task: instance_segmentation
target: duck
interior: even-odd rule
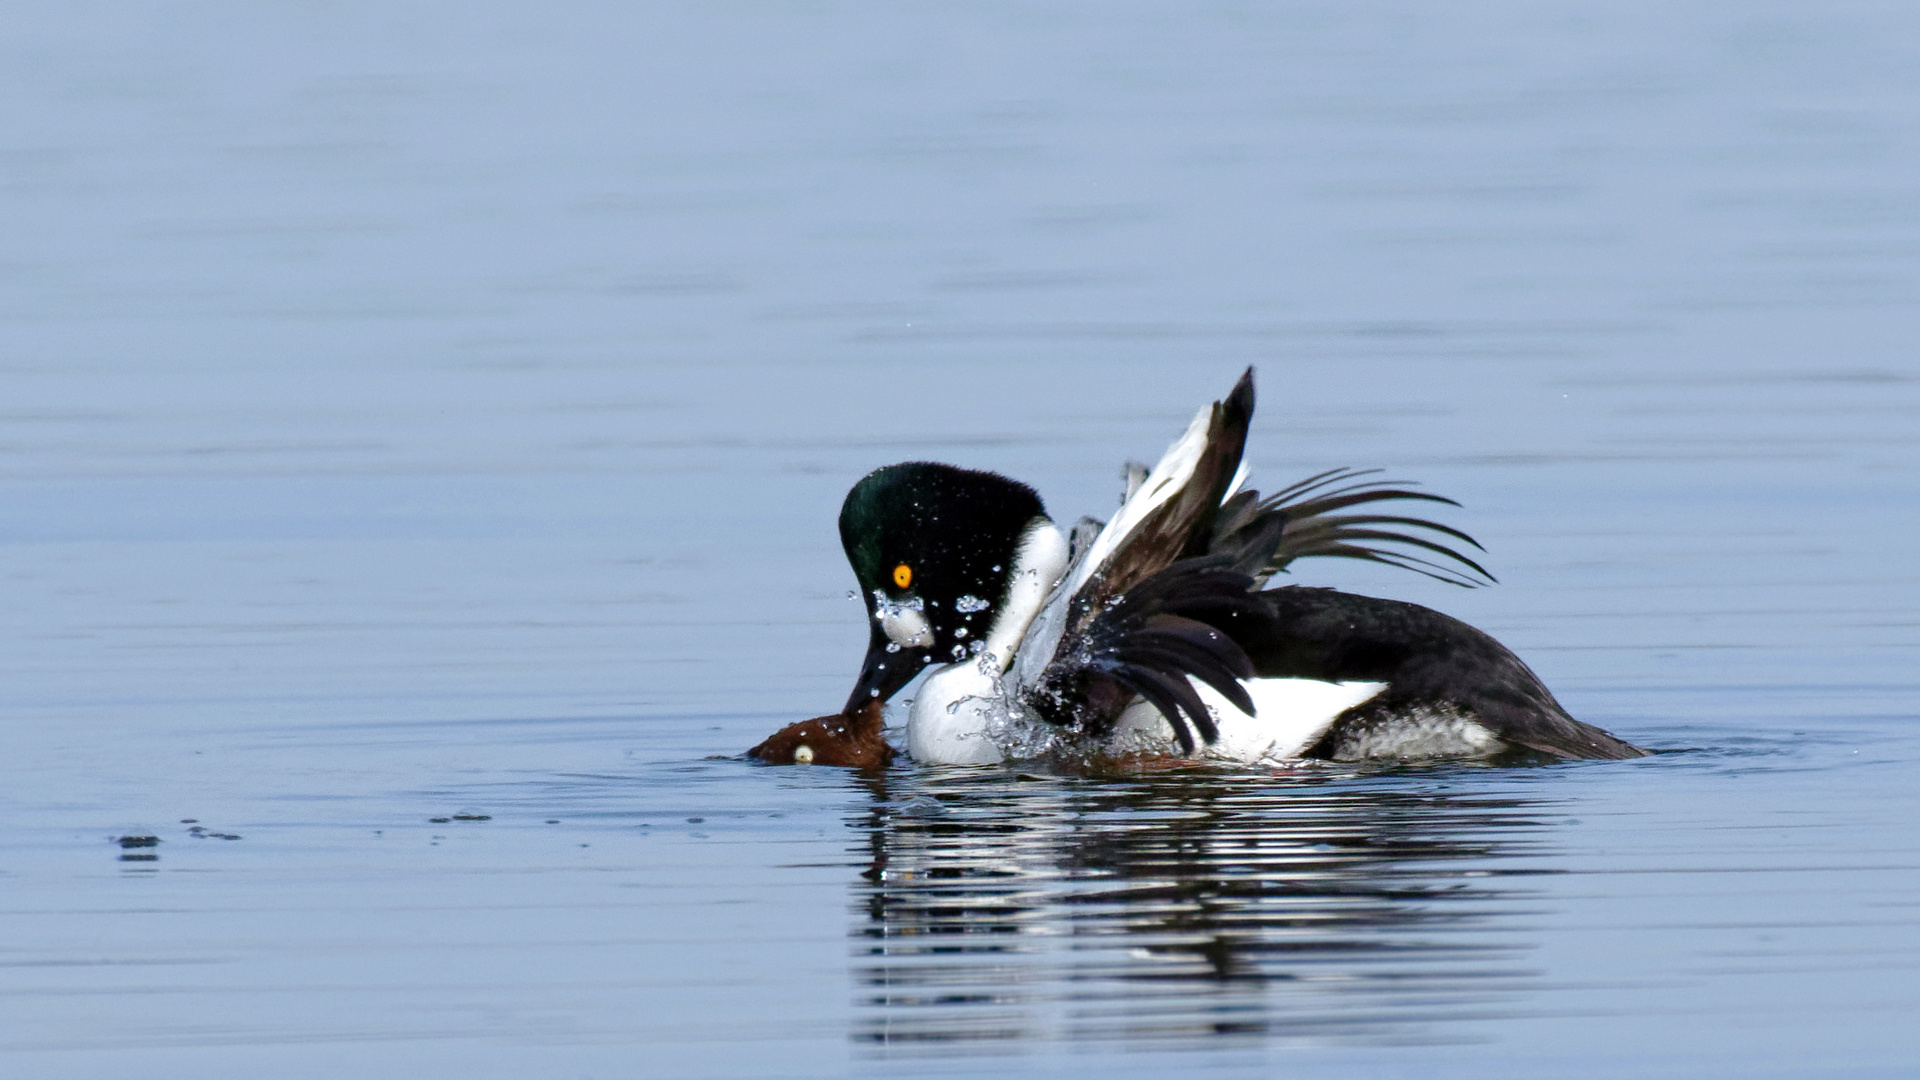
[[[1351,468],[1322,471],[1265,498],[1248,488],[1243,453],[1254,407],[1254,371],[1249,367],[1225,398],[1203,407],[1153,467],[1129,464],[1122,504],[1109,521],[1086,518],[1062,531],[1032,487],[999,474],[923,460],[887,465],[857,481],[842,504],[838,530],[869,618],[869,645],[843,712],[788,727],[748,753],[773,763],[886,763],[879,708],[919,678],[905,717],[905,753],[921,765],[990,765],[1072,752],[1114,759],[1276,764],[1305,760],[1628,759],[1650,752],[1571,716],[1527,665],[1487,633],[1429,607],[1320,587],[1270,584],[1297,559],[1342,558],[1386,564],[1469,588],[1495,579],[1461,548],[1482,549],[1468,534],[1425,518],[1382,512],[1377,503],[1458,503]]]
[[[884,736],[884,703],[877,697],[870,697],[863,703],[846,710],[789,725],[751,749],[748,756],[771,762],[845,767],[867,772],[883,771],[898,753]]]

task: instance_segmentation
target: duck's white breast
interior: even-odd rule
[[[1004,760],[1001,748],[989,737],[989,726],[1002,693],[994,674],[978,661],[945,665],[929,672],[914,698],[907,723],[908,752],[915,761],[932,764],[993,764]]]

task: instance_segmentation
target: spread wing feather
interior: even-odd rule
[[[1333,469],[1307,478],[1263,499],[1255,491],[1235,491],[1254,400],[1250,369],[1224,400],[1203,411],[1152,471],[1129,470],[1127,501],[1111,523],[1076,525],[1073,564],[1023,640],[1013,671],[1021,698],[1042,720],[1103,736],[1137,696],[1163,714],[1184,752],[1218,737],[1217,727],[1193,683],[1209,686],[1237,708],[1252,715],[1253,702],[1239,680],[1255,674],[1244,644],[1274,634],[1276,614],[1254,591],[1297,558],[1338,557],[1383,563],[1468,587],[1493,578],[1457,546],[1480,547],[1466,533],[1423,518],[1352,510],[1398,500],[1458,505],[1450,499],[1367,478],[1376,470]]]
[[[1457,506],[1451,499],[1388,482],[1359,479],[1380,471],[1339,468],[1316,474],[1263,499],[1254,491],[1241,491],[1225,501],[1213,523],[1211,551],[1236,549],[1247,532],[1273,528],[1272,522],[1280,522],[1281,538],[1268,564],[1251,572],[1263,580],[1298,559],[1314,557],[1350,558],[1403,568],[1448,583],[1470,588],[1496,579],[1450,540],[1484,551],[1466,532],[1423,518],[1391,514],[1341,514],[1349,508],[1391,501],[1421,501]],[[1428,559],[1418,552],[1434,554],[1438,559]]]
[[[1112,520],[1097,530],[1076,526],[1073,562],[1023,638],[1013,669],[1016,686],[1036,690],[1045,681],[1086,667],[1081,655],[1090,640],[1101,639],[1095,622],[1123,599],[1129,612],[1149,611],[1180,588],[1193,591],[1180,600],[1203,612],[1225,612],[1225,595],[1234,591],[1185,573],[1155,584],[1156,577],[1182,560],[1206,555],[1215,522],[1239,467],[1254,404],[1252,372],[1249,368],[1226,398],[1203,409],[1152,470],[1129,479],[1130,496]],[[1251,551],[1278,533],[1269,525],[1254,521],[1228,545],[1236,552]],[[1097,722],[1110,722],[1120,708],[1108,708],[1103,700],[1090,710]],[[1237,586],[1243,596],[1251,582]]]
[[[1135,695],[1152,704],[1166,719],[1184,752],[1192,753],[1197,738],[1211,744],[1218,737],[1217,725],[1190,679],[1206,684],[1242,711],[1252,714],[1255,705],[1239,680],[1255,675],[1253,664],[1237,638],[1272,621],[1272,610],[1253,593],[1254,577],[1234,569],[1220,556],[1181,560],[1143,580],[1123,596],[1080,612],[1038,684],[1024,692],[1025,703],[1042,719],[1096,736],[1105,734]]]

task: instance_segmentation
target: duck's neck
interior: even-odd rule
[[[1017,548],[1007,594],[985,640],[984,652],[992,657],[998,672],[1004,673],[1031,623],[1043,606],[1049,593],[1066,569],[1068,558],[1068,545],[1061,531],[1046,517],[1036,517],[1027,527]]]
[[[1067,565],[1067,543],[1058,529],[1047,519],[1039,516],[1028,526],[1017,549],[1008,590],[978,656],[930,670],[914,699],[907,725],[909,751],[916,760],[931,764],[987,764],[1001,761],[1003,754],[987,733],[993,717],[1003,711],[1000,682],[1025,633]]]

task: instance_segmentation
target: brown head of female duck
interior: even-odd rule
[[[882,769],[891,761],[895,752],[883,736],[882,702],[876,697],[854,711],[810,719],[789,725],[748,751],[749,756],[774,764],[815,764],[867,769]]]

